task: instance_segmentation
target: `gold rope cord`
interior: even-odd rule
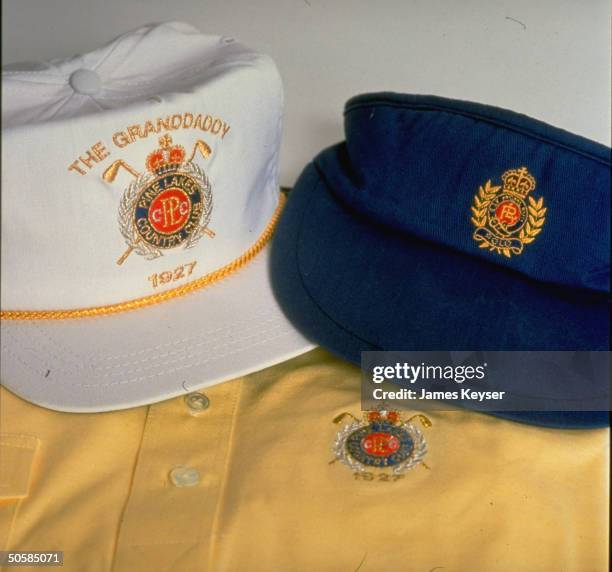
[[[0,312],[0,320],[53,320],[100,316],[119,313],[153,305],[185,295],[210,285],[229,276],[252,260],[264,247],[272,236],[277,222],[285,202],[285,196],[281,193],[278,206],[263,232],[254,244],[237,258],[226,265],[210,273],[184,285],[162,292],[120,303],[95,307],[67,310],[9,310]]]

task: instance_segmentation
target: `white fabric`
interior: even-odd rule
[[[79,308],[117,303],[153,293],[149,276],[198,260],[191,279],[207,274],[239,256],[260,236],[278,203],[278,153],[281,133],[282,91],[279,75],[272,61],[222,37],[203,36],[184,24],[165,24],[122,36],[103,49],[63,62],[56,62],[43,72],[3,72],[2,219],[2,310],[46,310]],[[145,159],[159,146],[158,137],[167,133],[190,154],[195,142],[203,139],[213,151],[207,160],[196,154],[194,161],[204,170],[212,185],[213,205],[210,227],[217,235],[213,238],[203,237],[192,249],[177,248],[152,261],[133,253],[121,267],[115,264],[127,247],[119,230],[118,205],[126,187],[135,178],[122,169],[113,183],[103,181],[102,172],[118,158],[140,172],[145,171]],[[113,135],[131,126],[187,113],[218,118],[231,127],[224,137],[193,128],[154,132],[119,149],[112,142]],[[91,68],[101,77],[103,88],[95,97],[75,93],[69,82],[74,71]],[[80,162],[84,175],[67,168],[97,142],[101,140],[111,156],[88,169]],[[176,282],[156,287],[155,292],[176,287]]]
[[[258,370],[293,357],[313,348],[285,319],[273,296],[267,274],[269,249],[267,247],[256,259],[235,274],[216,284],[188,295],[150,307],[111,316],[58,321],[2,321],[2,384],[28,401],[56,410],[78,412],[92,412],[128,408],[180,395]]]
[[[2,73],[2,310],[68,310],[119,303],[175,288],[216,270],[241,255],[261,236],[278,203],[278,160],[282,115],[282,86],[274,62],[231,39],[204,35],[184,23],[150,25],[121,36],[102,49],[74,58]],[[260,253],[259,258],[230,278],[186,298],[120,315],[57,321],[6,321],[2,323],[2,383],[25,398],[53,408],[74,411],[97,411],[139,405],[250,372],[312,348],[286,321],[271,295],[266,268],[267,255]],[[205,158],[197,150],[192,163],[204,172],[210,184],[213,206],[208,226],[215,236],[203,236],[188,249],[185,242],[152,260],[133,250],[120,266],[117,262],[129,246],[120,230],[119,206],[130,184],[141,181],[121,166],[114,181],[103,180],[102,173],[118,159],[137,173],[147,173],[146,158],[160,146],[160,136],[171,135],[173,145],[182,145],[188,158],[200,140],[212,151]],[[136,383],[129,362],[113,361],[119,368],[106,367],[118,354],[143,356],[156,373]],[[245,332],[255,330],[259,317],[274,325],[274,335],[238,348]],[[159,280],[183,266],[176,281]],[[174,350],[165,361],[158,357],[171,344]],[[179,345],[197,339],[197,351]],[[167,367],[177,357],[182,367]]]

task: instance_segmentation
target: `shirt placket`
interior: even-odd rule
[[[158,570],[205,571],[210,569],[211,542],[217,513],[222,498],[224,477],[227,470],[231,448],[233,420],[236,413],[241,383],[237,380],[154,405],[149,407],[140,449],[134,470],[131,488],[119,529],[113,568],[115,572],[146,570]]]

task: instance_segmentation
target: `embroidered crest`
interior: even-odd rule
[[[211,185],[205,173],[193,160],[198,149],[204,157],[210,156],[210,149],[202,140],[196,143],[191,157],[187,160],[184,148],[179,145],[172,145],[172,139],[168,134],[159,138],[160,147],[148,155],[146,162],[147,172],[139,173],[122,161],[115,161],[105,172],[103,176],[107,181],[113,181],[120,167],[124,168],[136,178],[124,192],[118,210],[119,229],[128,247],[116,264],[121,265],[133,251],[149,260],[162,256],[164,251],[180,247],[191,248],[205,235],[213,237],[215,233],[208,228],[213,206]]]
[[[398,411],[383,411],[365,412],[362,421],[348,413],[344,413],[335,418],[334,423],[339,423],[347,416],[353,417],[353,422],[347,424],[338,432],[333,447],[335,458],[351,469],[358,476],[371,476],[365,480],[374,480],[377,475],[368,472],[373,469],[381,476],[388,476],[378,480],[389,480],[389,476],[399,477],[422,461],[427,451],[425,439],[421,431],[409,421],[417,417],[425,427],[431,426],[431,422],[424,415],[416,415],[404,422]]]
[[[481,247],[508,257],[521,254],[525,245],[534,241],[544,225],[546,209],[542,197],[537,200],[527,195],[536,188],[536,180],[525,167],[504,172],[501,178],[504,186],[493,186],[490,179],[478,191],[474,197],[471,220],[476,228],[472,237]]]

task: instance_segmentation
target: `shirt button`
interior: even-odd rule
[[[178,466],[170,471],[169,477],[174,486],[179,487],[190,487],[199,484],[200,480],[200,472],[195,468],[182,466]]]
[[[201,393],[196,392],[186,395],[184,398],[186,404],[192,414],[196,414],[200,413],[205,410],[210,406],[210,401],[207,396]]]
[[[93,95],[100,91],[102,82],[98,74],[94,71],[86,69],[79,69],[71,74],[69,80],[70,85],[76,93],[87,95]]]

